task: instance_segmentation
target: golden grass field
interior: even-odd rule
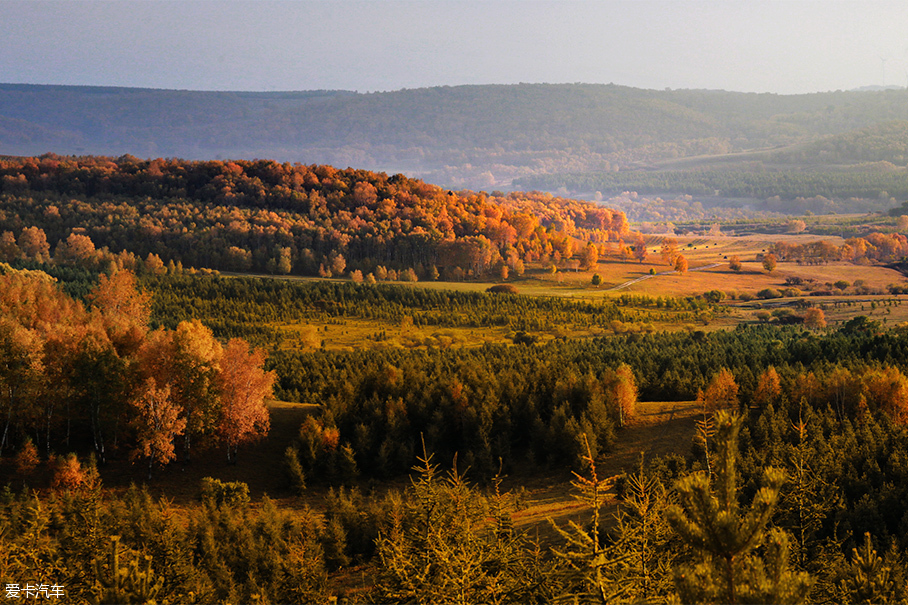
[[[673,272],[658,253],[663,236],[647,236],[648,258],[643,263],[607,257],[592,271],[563,270],[554,275],[538,267],[531,267],[524,275],[501,282],[395,282],[406,287],[462,291],[483,291],[496,283],[511,283],[527,296],[552,296],[592,300],[631,294],[658,296],[696,296],[712,290],[722,290],[730,298],[724,303],[728,314],[712,319],[708,325],[669,323],[657,325],[656,329],[729,329],[743,322],[757,322],[759,309],[792,303],[798,298],[804,298],[814,304],[823,304],[828,323],[835,325],[858,315],[867,315],[891,325],[908,321],[908,305],[889,305],[875,309],[870,308],[873,301],[900,301],[901,297],[886,294],[856,296],[850,292],[832,297],[809,297],[807,293],[792,299],[745,302],[736,299],[742,295],[753,295],[766,288],[784,289],[788,277],[817,280],[822,287],[840,280],[852,283],[861,279],[869,289],[884,291],[889,284],[908,282],[901,273],[887,267],[837,262],[815,266],[781,261],[772,273],[767,273],[758,258],[773,242],[784,241],[803,244],[821,238],[804,234],[739,237],[675,237],[678,247],[688,260],[690,270],[683,275]],[[309,346],[341,351],[368,348],[402,348],[476,346],[484,343],[509,342],[510,329],[502,327],[476,329],[427,327],[417,328],[372,320],[346,318],[280,326],[288,336],[287,346]],[[577,329],[570,326],[557,326],[539,336],[544,340],[559,337],[585,337],[610,335],[613,331],[600,327]],[[738,256],[742,263],[741,272],[730,271],[728,264],[731,256]],[[597,287],[591,284],[594,273],[600,275],[603,283]],[[300,281],[319,279],[292,276],[281,279]],[[825,237],[830,243],[841,244],[841,237]]]

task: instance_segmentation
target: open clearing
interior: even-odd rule
[[[638,416],[633,423],[620,432],[614,450],[599,457],[597,461],[597,473],[600,478],[616,477],[624,473],[632,473],[639,469],[642,457],[648,460],[671,453],[685,454],[689,452],[695,432],[695,421],[701,414],[701,409],[696,402],[640,402],[637,406]],[[549,520],[563,527],[570,521],[581,522],[587,518],[591,510],[576,499],[569,470],[561,472],[527,477],[521,476],[515,481],[526,490],[522,504],[526,507],[515,514],[515,523],[521,528],[534,528],[534,533],[544,540],[556,538],[557,534],[551,526]]]
[[[241,449],[237,465],[228,465],[220,449],[197,453],[189,465],[175,462],[156,472],[148,487],[152,495],[167,497],[175,508],[187,510],[198,501],[200,481],[204,477],[213,477],[225,481],[241,481],[248,484],[254,502],[266,494],[284,506],[295,508],[310,507],[317,511],[321,508],[327,488],[313,485],[302,498],[291,494],[281,465],[284,450],[292,443],[305,417],[318,409],[317,405],[282,402],[270,402],[271,430],[266,438],[257,444]],[[618,433],[618,440],[613,450],[600,456],[597,463],[599,477],[612,477],[634,472],[640,465],[641,455],[648,459],[672,453],[685,454],[689,452],[700,410],[696,402],[639,402],[635,421]],[[527,471],[518,471],[506,478],[504,487],[518,494],[520,510],[514,515],[515,523],[545,541],[554,539],[557,534],[551,526],[549,519],[564,527],[570,520],[581,521],[588,517],[589,509],[575,499],[570,468]],[[144,464],[132,464],[124,460],[114,460],[100,470],[105,487],[115,493],[121,493],[131,484],[145,484],[147,468]],[[403,477],[381,487],[405,489],[408,484]],[[364,477],[359,483],[367,492],[373,482]]]

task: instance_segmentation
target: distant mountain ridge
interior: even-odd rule
[[[646,90],[613,85],[565,84],[531,84],[440,87],[365,94],[348,91],[261,92],[214,92],[100,87],[0,84],[0,155],[87,154],[198,159],[271,159],[309,164],[319,163],[404,173],[446,186],[480,189],[507,188],[512,179],[533,175],[646,167],[663,160],[801,145],[883,123],[908,119],[908,90],[831,92],[802,95],[780,95],[701,90]]]

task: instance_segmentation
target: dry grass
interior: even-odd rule
[[[646,236],[649,257],[643,263],[623,260],[614,255],[604,257],[594,271],[561,270],[554,276],[538,267],[530,267],[523,276],[510,279],[505,282],[515,285],[521,294],[532,296],[552,296],[591,299],[634,293],[656,296],[692,296],[716,289],[735,294],[745,293],[754,294],[763,289],[784,287],[786,278],[792,276],[816,279],[822,283],[833,283],[839,280],[854,281],[862,278],[870,288],[881,289],[892,283],[903,283],[907,280],[898,271],[879,266],[863,266],[839,262],[816,266],[799,265],[792,262],[781,262],[772,274],[766,273],[757,258],[768,250],[773,243],[781,241],[801,244],[822,239],[837,245],[843,244],[840,237],[820,237],[808,234],[781,235],[724,236],[675,236],[678,248],[688,260],[691,271],[684,275],[670,274],[648,277],[651,270],[658,274],[672,270],[661,258],[659,250],[664,236]],[[329,323],[328,348],[371,346],[366,340],[375,324],[358,326],[356,320],[346,320],[341,334],[333,333]],[[468,292],[484,291],[499,281],[485,282],[468,281],[464,282],[392,282],[401,286]],[[744,269],[738,274],[728,269],[728,259],[738,255]],[[485,342],[485,338],[469,338],[458,330],[456,335],[471,345]],[[286,276],[279,278],[295,281],[309,281],[321,278]],[[641,277],[648,278],[616,291],[611,289]],[[504,335],[493,331],[485,335],[492,341],[500,341]],[[601,277],[603,283],[598,287],[591,284],[594,273]],[[697,269],[716,264],[720,265],[702,271]]]
[[[611,477],[633,472],[640,467],[641,458],[650,459],[672,453],[684,454],[688,452],[695,432],[695,422],[701,411],[696,402],[640,402],[637,407],[637,417],[630,425],[620,432],[618,441],[614,450],[601,456],[597,462],[597,471],[600,478]],[[512,479],[516,486],[521,486],[526,490],[525,507],[514,515],[515,524],[537,535],[545,543],[557,540],[558,534],[551,526],[552,521],[563,527],[570,521],[582,523],[589,517],[589,508],[575,498],[575,491],[571,483],[572,475],[566,470],[559,473],[550,473],[525,477],[518,475]]]

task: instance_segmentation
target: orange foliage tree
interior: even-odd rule
[[[903,424],[908,423],[908,378],[897,368],[890,366],[885,366],[881,368],[869,371],[863,376],[863,392],[868,401],[876,405],[879,409],[890,417],[894,423]]]
[[[165,464],[175,458],[174,438],[183,433],[186,427],[186,419],[181,416],[181,409],[171,397],[170,387],[166,385],[158,387],[154,378],[148,378],[141,387],[132,403],[134,410],[133,425],[136,430],[137,447],[133,452],[133,458],[144,457],[148,459],[149,478],[150,480],[155,463]]]
[[[753,401],[757,406],[764,407],[773,403],[780,395],[782,390],[781,385],[780,378],[774,366],[770,366],[763,371],[758,380],[757,386],[753,395]]]
[[[824,311],[817,307],[811,307],[804,312],[804,325],[811,328],[825,328],[827,324]]]
[[[105,329],[120,354],[133,354],[147,334],[150,315],[150,293],[142,291],[138,286],[135,275],[130,270],[119,270],[109,276],[104,274],[100,276],[98,284],[89,295],[89,299],[101,318]]]
[[[675,259],[674,264],[674,270],[679,273],[683,275],[688,271],[688,262],[684,256],[680,254],[678,254]]]
[[[632,369],[627,363],[622,363],[615,372],[615,379],[612,386],[612,390],[619,414],[619,418],[620,426],[624,426],[636,416],[636,407],[638,396],[638,390]]]
[[[660,252],[663,260],[667,265],[673,266],[678,255],[677,246],[677,240],[671,238],[667,238],[663,240]]]
[[[182,409],[186,423],[183,445],[183,453],[185,461],[191,461],[191,439],[213,434],[216,428],[218,415],[218,402],[216,383],[223,348],[213,335],[210,329],[197,320],[180,322],[172,335],[168,372],[174,400]]]
[[[269,414],[264,400],[272,395],[272,389],[276,376],[274,372],[267,372],[263,370],[265,355],[261,349],[251,349],[248,343],[241,339],[236,338],[229,341],[223,351],[217,383],[220,399],[220,414],[218,422],[218,433],[226,445],[228,462],[235,462],[238,446],[266,433],[269,428]]]
[[[714,411],[722,409],[733,410],[738,407],[739,402],[738,397],[738,386],[731,371],[723,367],[713,378],[703,393],[703,401],[707,410]]]

